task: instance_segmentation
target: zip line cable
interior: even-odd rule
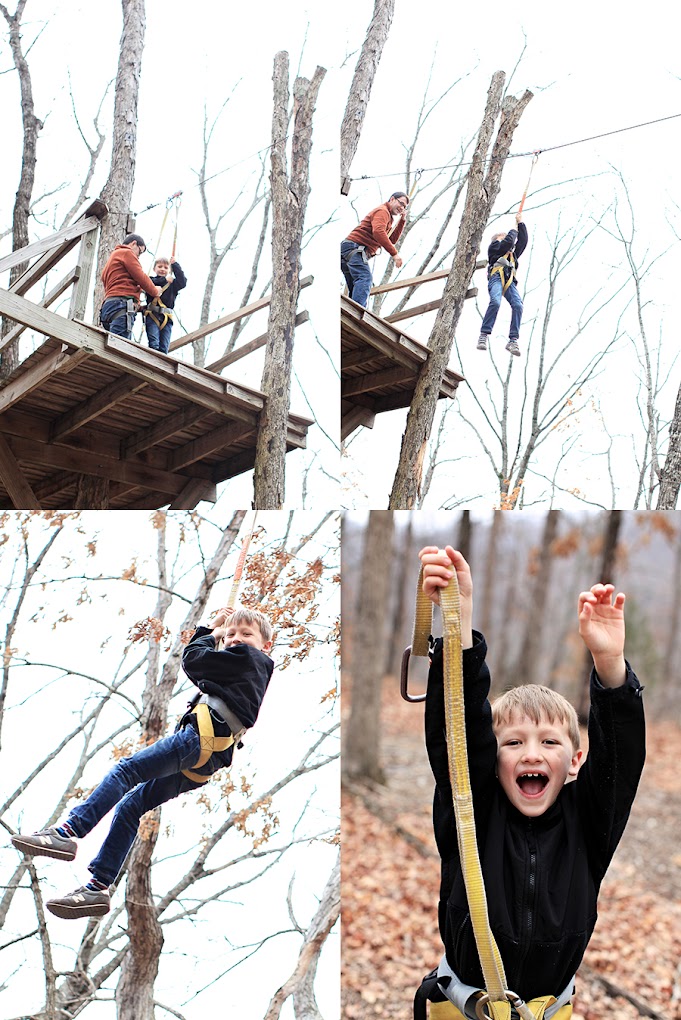
[[[525,152],[509,153],[506,159],[519,158],[530,156],[537,157],[541,154],[625,132],[660,123],[681,117],[681,113],[677,113],[646,122],[617,129],[592,136],[540,149]],[[414,171],[419,176],[425,172],[455,169],[460,167],[472,165],[475,161],[469,160],[437,167],[424,168]],[[374,175],[369,174],[348,179],[353,181],[379,179],[387,177],[404,176],[404,171]],[[480,162],[491,163],[496,157],[486,157]]]

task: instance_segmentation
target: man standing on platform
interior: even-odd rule
[[[102,280],[105,292],[100,314],[101,325],[109,332],[130,339],[135,316],[139,310],[141,290],[145,291],[150,299],[160,296],[162,288],[154,284],[150,278],[142,269],[139,256],[147,249],[142,236],[135,234],[129,234],[124,238],[123,242],[115,247],[106,263],[102,272]]]
[[[341,268],[347,284],[349,295],[355,302],[366,307],[373,280],[369,261],[382,247],[392,256],[397,268],[401,267],[403,262],[394,243],[401,235],[406,222],[406,211],[410,198],[403,192],[394,192],[386,202],[371,211],[341,244]]]

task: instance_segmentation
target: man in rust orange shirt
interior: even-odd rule
[[[135,316],[139,308],[141,291],[145,290],[151,300],[160,295],[161,290],[142,269],[139,259],[141,254],[146,250],[145,242],[139,234],[129,234],[124,238],[123,242],[115,247],[106,263],[102,272],[102,281],[105,289],[104,300],[100,313],[101,324],[109,332],[130,339]]]
[[[397,269],[403,265],[394,243],[401,235],[406,222],[406,211],[410,198],[403,192],[394,192],[386,202],[371,211],[341,244],[341,268],[348,287],[349,296],[356,302],[366,307],[372,283],[372,273],[368,261],[383,247],[393,258]]]

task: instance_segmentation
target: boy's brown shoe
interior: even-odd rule
[[[75,839],[61,836],[53,826],[45,830],[28,835],[16,835],[11,837],[11,843],[25,854],[31,856],[43,856],[70,861],[75,859],[77,848],[77,843]]]
[[[110,911],[110,897],[109,890],[92,890],[83,885],[66,896],[47,901],[46,906],[51,913],[61,918],[68,919],[74,919],[90,916],[102,916]]]

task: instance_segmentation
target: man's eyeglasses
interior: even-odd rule
[[[403,202],[398,200],[397,203],[399,208],[404,211],[408,206],[408,202]]]

